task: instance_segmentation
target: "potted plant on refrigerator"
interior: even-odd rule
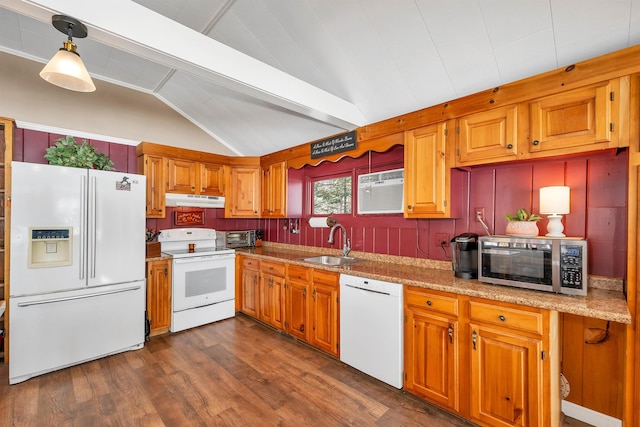
[[[98,153],[95,148],[84,139],[80,145],[76,142],[73,136],[66,136],[56,140],[55,145],[47,148],[44,158],[52,165],[104,170],[113,170],[113,163],[109,157],[103,153]]]
[[[508,221],[506,227],[506,234],[511,236],[528,237],[534,237],[539,235],[539,230],[536,222],[542,219],[542,217],[536,214],[531,213],[528,209],[523,208],[517,210],[516,215],[506,214],[506,217]]]

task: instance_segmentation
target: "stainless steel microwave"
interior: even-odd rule
[[[554,238],[540,237],[524,238],[505,236],[483,236],[479,238],[478,251],[478,280],[483,282],[558,293],[572,295],[586,295],[588,278],[587,265],[587,240],[577,238]]]
[[[256,243],[256,234],[255,230],[244,230],[242,231],[216,231],[216,246],[220,248],[232,248],[255,247]]]

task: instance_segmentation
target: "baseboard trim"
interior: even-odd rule
[[[592,425],[598,427],[622,427],[622,421],[613,417],[598,412],[564,400],[562,400],[562,411],[565,415],[575,419]]]

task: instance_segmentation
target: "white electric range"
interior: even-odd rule
[[[215,229],[199,228],[162,229],[158,239],[161,245],[161,252],[172,256],[172,319],[170,331],[176,332],[235,316],[235,253],[233,249],[216,248],[216,233]]]

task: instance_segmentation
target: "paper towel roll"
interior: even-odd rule
[[[327,221],[329,217],[311,217],[313,218],[309,218],[309,225],[314,228],[329,228],[328,222]]]

